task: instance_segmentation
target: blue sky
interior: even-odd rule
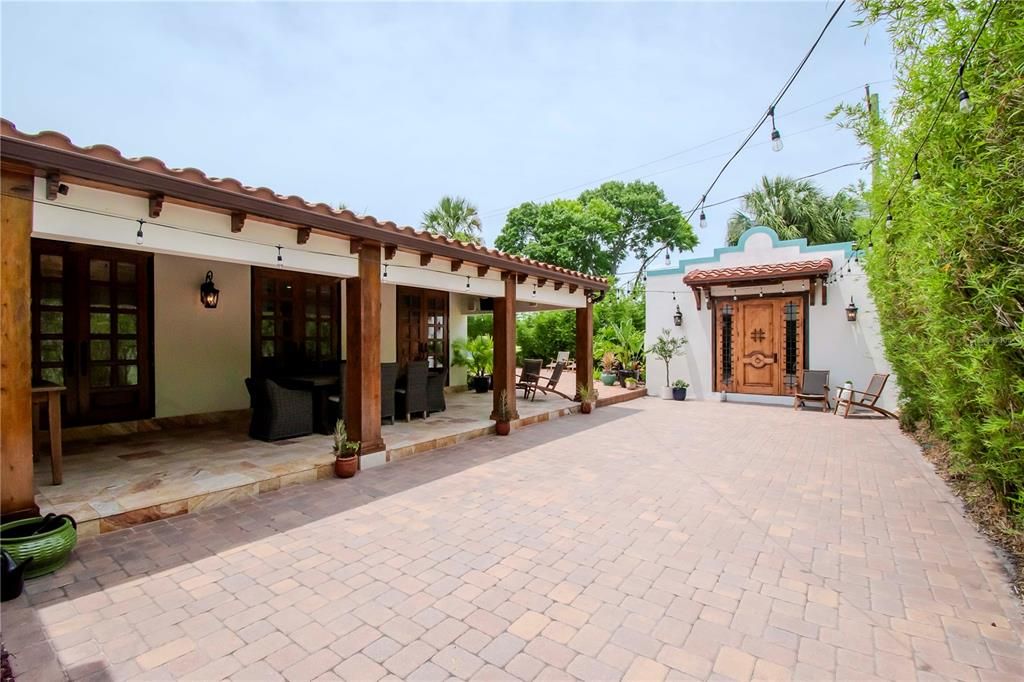
[[[168,3],[97,4],[3,3],[1,113],[26,132],[57,129],[80,144],[109,143],[130,155],[155,155],[173,167],[187,166],[313,200],[348,204],[350,209],[417,226],[422,213],[446,193],[464,195],[479,206],[489,244],[501,229],[505,210],[526,200],[577,195],[584,184],[676,153],[673,157],[615,177],[626,180],[642,177],[659,183],[672,201],[689,210],[743,133],[686,152],[691,147],[751,127],[837,5],[834,1],[780,3],[552,4],[316,4]],[[872,81],[885,102],[891,90],[891,50],[882,28],[853,28],[853,7],[845,7],[776,113],[786,149],[772,153],[765,128],[721,180],[708,202],[743,193],[763,174],[802,175],[867,156],[848,132],[838,130],[823,117],[836,103],[861,97],[863,84]],[[736,204],[712,209],[695,254],[704,255],[723,243],[726,219]],[[869,174],[854,167],[817,178],[831,191]]]

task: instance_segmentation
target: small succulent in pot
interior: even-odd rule
[[[503,436],[507,436],[510,431],[510,422],[512,418],[508,403],[508,393],[506,389],[502,389],[498,397],[498,404],[495,412],[496,420],[496,434]]]
[[[360,441],[349,441],[344,420],[338,419],[333,434],[333,452],[336,458],[335,463],[335,474],[341,478],[349,478],[355,475],[359,467],[359,461]]]
[[[580,384],[577,389],[581,404],[581,413],[586,414],[590,414],[598,397],[598,390],[592,386],[588,386],[584,384]]]
[[[672,396],[674,400],[680,401],[684,401],[686,397],[686,391],[689,385],[688,383],[680,379],[673,382],[672,387]]]

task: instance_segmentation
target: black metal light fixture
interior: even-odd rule
[[[848,322],[854,322],[857,320],[858,308],[855,304],[852,297],[851,298],[850,304],[845,308]]]
[[[217,307],[219,300],[219,290],[214,286],[213,275],[212,270],[207,272],[205,280],[200,288],[200,300],[205,308],[212,309]]]
[[[674,325],[681,328],[683,320],[681,311],[677,303],[675,312],[673,316]]]

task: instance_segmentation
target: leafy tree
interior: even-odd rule
[[[771,178],[764,176],[759,183],[744,197],[742,209],[733,213],[728,222],[728,241],[730,245],[736,244],[741,234],[752,226],[761,225],[772,228],[782,239],[806,238],[809,244],[815,244],[853,241],[855,233],[855,221],[863,211],[861,202],[855,194],[842,190],[831,196],[827,195],[813,182],[781,176]]]
[[[482,243],[482,225],[478,212],[477,207],[463,197],[446,195],[442,197],[436,207],[424,212],[421,227],[428,232],[468,243]]]
[[[613,275],[627,258],[632,256],[645,263],[665,245],[675,250],[690,250],[697,244],[697,237],[677,206],[666,199],[663,191],[656,184],[637,181],[626,183],[616,181],[606,183],[595,189],[584,191],[576,200],[560,199],[540,204],[529,202],[509,211],[504,228],[494,243],[501,250],[587,273],[603,276]]]

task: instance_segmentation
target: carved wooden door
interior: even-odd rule
[[[737,341],[739,348],[735,390],[741,393],[772,395],[781,395],[781,374],[779,366],[779,319],[776,300],[760,298],[739,302],[737,306]]]

